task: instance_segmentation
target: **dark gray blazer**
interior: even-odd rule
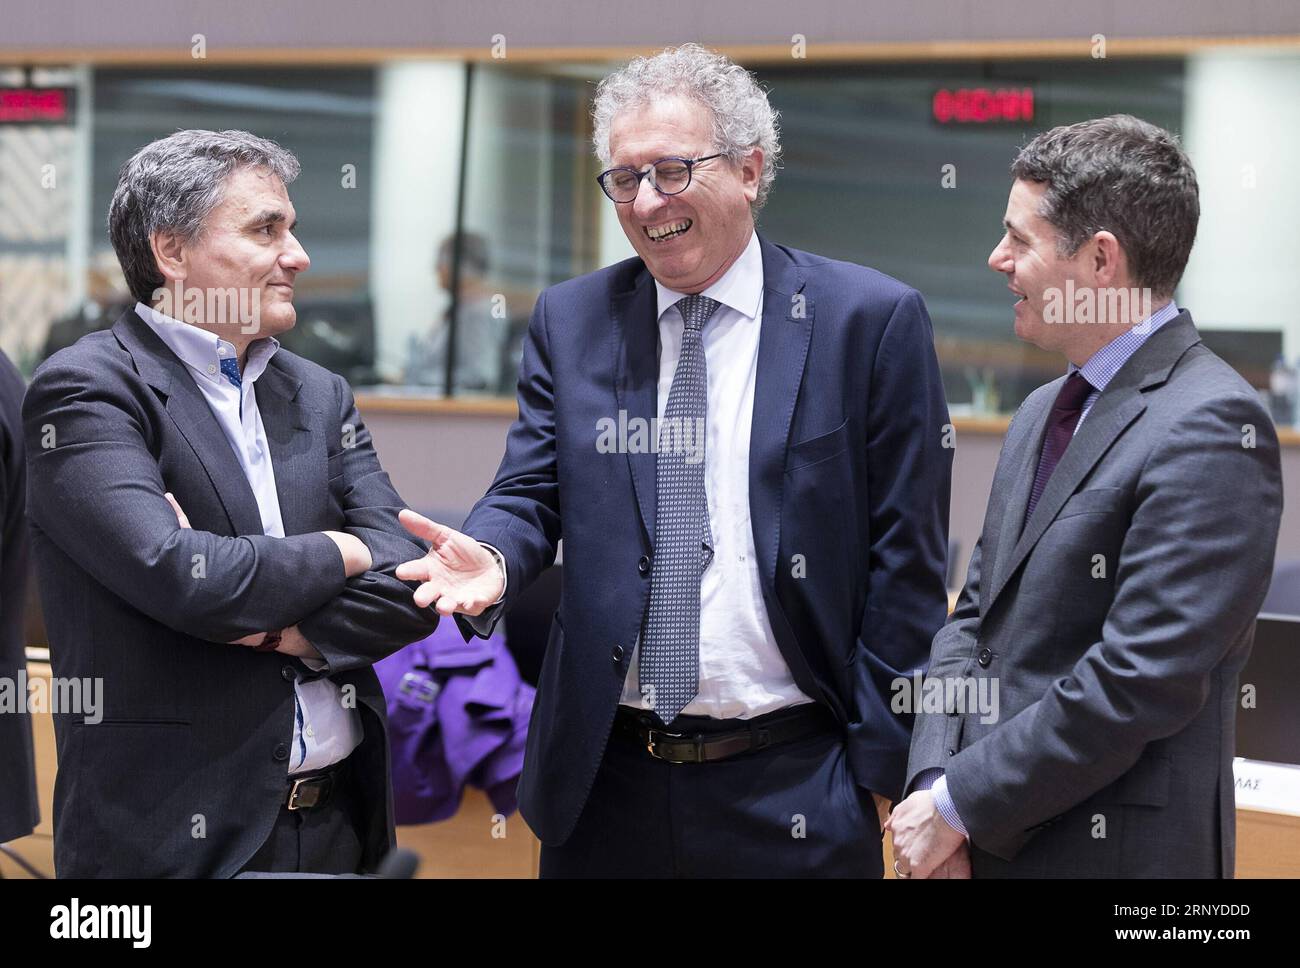
[[[924,768],[943,767],[954,802],[970,832],[974,876],[1232,876],[1235,847],[1233,759],[1238,676],[1251,648],[1255,617],[1268,585],[1283,501],[1277,435],[1253,389],[1202,344],[1186,311],[1153,334],[1101,394],[1065,453],[1029,521],[1023,521],[1047,417],[1064,378],[1032,392],[1009,427],[994,478],[983,531],[955,612],[933,642],[929,676],[997,679],[1001,714],[988,724],[972,709],[918,715],[908,769],[908,787]]]
[[[0,352],[0,676],[18,685],[18,671],[25,668],[25,613],[28,561],[28,539],[25,512],[26,473],[20,409],[25,387],[22,376],[4,354]],[[35,780],[31,716],[24,713],[0,713],[0,843],[28,835],[40,820]],[[27,693],[15,692],[15,701],[26,702]]]
[[[437,615],[414,606],[411,587],[392,576],[396,564],[424,553],[395,519],[403,503],[382,469],[344,379],[281,348],[255,386],[268,440],[286,538],[265,536],[255,498],[226,437],[187,369],[133,311],[107,332],[92,334],[50,358],[34,375],[23,409],[29,465],[29,516],[55,677],[103,677],[102,722],[92,725],[75,712],[55,716],[59,764],[55,795],[55,862],[59,876],[232,876],[265,840],[283,800],[294,717],[293,677],[310,674],[298,660],[225,643],[247,634],[296,624],[330,664],[326,674],[356,697],[366,735],[356,753],[366,797],[368,832],[364,862],[372,868],[394,840],[383,694],[370,664],[430,632]],[[340,554],[323,531],[347,529],[370,547],[375,570],[346,581]],[[173,491],[194,529],[180,530],[163,492]]]

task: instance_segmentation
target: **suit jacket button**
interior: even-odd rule
[[[612,659],[615,664],[621,664],[624,656],[624,651],[621,645],[614,645],[612,652]]]
[[[950,748],[949,748],[947,752],[949,756],[954,756],[956,751],[954,749]]]
[[[641,575],[645,575],[649,573],[650,569],[650,558],[643,554],[638,561],[638,569]]]
[[[987,668],[991,663],[993,655],[989,649],[985,648],[979,652],[977,659],[980,666]]]
[[[296,677],[293,667],[289,665],[282,666],[281,674],[283,679],[287,681],[294,681]]]
[[[278,761],[283,761],[288,759],[289,751],[287,744],[281,743],[276,745],[273,752],[273,758]]]

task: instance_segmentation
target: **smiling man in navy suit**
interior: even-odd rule
[[[924,665],[929,641],[942,622],[951,452],[943,446],[947,414],[929,319],[918,292],[875,271],[771,244],[755,232],[754,217],[769,195],[779,150],[775,112],[751,75],[721,55],[689,45],[636,61],[602,81],[595,104],[595,147],[605,167],[599,180],[638,256],[547,290],[538,300],[526,338],[518,391],[519,412],[495,481],[458,533],[404,511],[403,522],[433,543],[429,556],[398,568],[398,576],[423,581],[416,598],[484,633],[508,603],[553,562],[561,536],[565,546],[564,600],[551,628],[520,788],[521,811],[542,842],[542,876],[881,876],[882,862],[877,803],[901,794],[912,721],[891,711],[891,684]]]

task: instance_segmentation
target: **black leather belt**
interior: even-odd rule
[[[706,730],[676,732],[654,725],[655,719],[646,711],[620,705],[616,714],[614,728],[619,735],[635,739],[653,758],[676,764],[717,762],[744,753],[838,730],[834,718],[825,707],[815,703],[806,703],[789,710],[782,710],[749,720],[714,720]]]
[[[346,759],[324,770],[303,776],[289,776],[290,788],[285,806],[291,811],[308,810],[323,806],[329,802],[337,787],[344,779],[344,768],[348,761]]]

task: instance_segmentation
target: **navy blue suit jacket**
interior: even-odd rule
[[[912,717],[890,712],[891,681],[925,666],[932,638],[946,617],[945,569],[951,452],[944,444],[948,417],[928,314],[916,290],[875,271],[761,241],[765,288],[750,446],[749,501],[765,607],[781,652],[801,690],[830,709],[845,730],[849,762],[859,785],[893,799],[902,792]],[[656,288],[642,260],[635,258],[547,289],[537,301],[525,342],[518,389],[519,413],[495,481],[464,523],[466,533],[501,550],[508,569],[507,604],[553,561],[562,537],[565,563],[562,604],[551,626],[519,790],[522,814],[545,844],[563,844],[577,822],[599,766],[649,597],[655,510],[655,453],[601,453],[596,446],[602,419],[655,417],[659,368]]]

